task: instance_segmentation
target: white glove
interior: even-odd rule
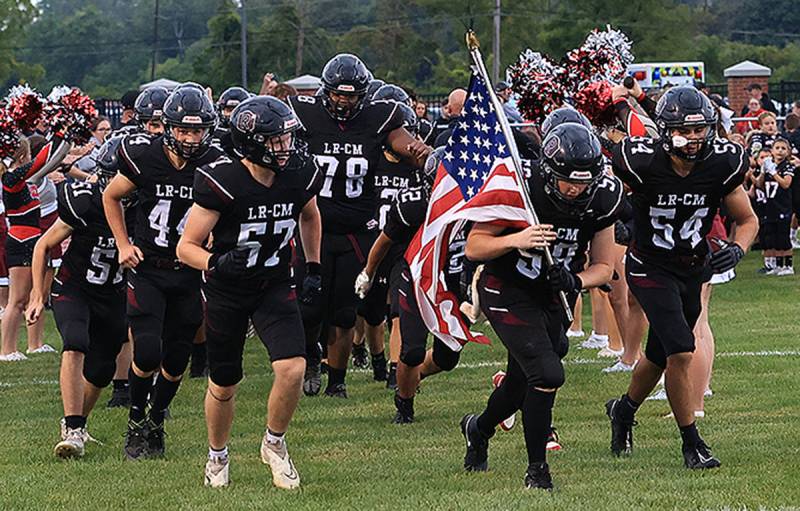
[[[769,175],[775,175],[777,172],[777,166],[772,159],[768,157],[764,160],[763,165],[764,172]]]
[[[368,292],[371,287],[372,279],[366,271],[362,270],[358,275],[355,281],[355,292],[360,299],[364,299]]]

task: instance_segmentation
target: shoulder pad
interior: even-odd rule
[[[366,129],[378,133],[386,133],[395,129],[403,126],[403,122],[402,113],[397,103],[393,101],[381,100],[370,102],[365,104],[362,110],[356,118],[357,122],[366,124]]]
[[[83,182],[75,182],[63,185],[60,189],[58,195],[58,215],[63,221],[73,227],[86,227],[90,222],[91,213],[95,203],[95,197],[99,202],[101,193],[98,187],[92,184]]]

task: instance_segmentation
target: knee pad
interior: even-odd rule
[[[348,307],[346,308],[342,308],[335,311],[331,320],[332,325],[340,328],[349,329],[355,327],[356,317],[356,312],[355,307]]]
[[[426,351],[425,347],[423,346],[421,347],[417,347],[407,350],[403,350],[400,357],[401,361],[405,364],[410,367],[416,367],[420,365],[424,362]]]
[[[433,344],[432,357],[435,364],[444,371],[450,371],[455,368],[459,361],[460,357],[460,352],[456,352],[447,347],[446,345],[437,339]]]
[[[533,369],[527,376],[528,385],[532,388],[556,389],[562,387],[565,381],[565,374],[562,362],[556,353],[549,351],[538,355],[535,360]]]
[[[137,368],[145,373],[157,370],[161,362],[161,340],[160,336],[142,334],[134,337],[133,361]]]
[[[179,342],[173,341],[166,346],[161,365],[164,372],[173,377],[180,377],[185,371],[190,359],[192,347],[192,342]]]
[[[94,386],[98,388],[104,388],[112,381],[116,368],[116,362],[114,358],[110,360],[94,356],[88,356],[85,361],[83,371],[83,375],[86,380]]]
[[[209,369],[209,379],[216,385],[222,387],[229,387],[238,384],[243,377],[242,364],[228,363],[215,364],[212,362]],[[217,400],[224,401],[222,398]]]

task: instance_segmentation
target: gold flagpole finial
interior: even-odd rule
[[[480,45],[479,41],[474,31],[470,29],[466,33],[466,43],[469,49],[472,50],[479,49]]]

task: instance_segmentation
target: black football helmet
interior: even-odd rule
[[[159,86],[153,86],[146,89],[140,93],[135,102],[134,109],[138,126],[144,131],[146,131],[145,126],[148,121],[155,119],[161,119],[164,105],[170,93],[166,88]]]
[[[266,167],[276,172],[300,169],[306,165],[310,158],[306,142],[295,135],[301,125],[294,112],[286,103],[274,97],[266,96],[255,96],[238,105],[230,116],[230,136],[234,151],[237,155],[258,165]],[[286,134],[292,135],[288,143],[282,143],[277,139]]]
[[[205,153],[209,146],[217,121],[217,115],[213,104],[205,91],[201,86],[189,82],[178,87],[172,92],[165,103],[162,119],[165,125],[164,140],[168,147],[181,157],[187,159],[198,157]],[[182,142],[175,139],[174,128],[198,128],[204,130],[203,136],[199,142]]]
[[[414,136],[419,135],[419,120],[414,110],[411,106],[398,102],[397,104],[402,114],[403,120],[403,127]]]
[[[96,164],[95,172],[98,177],[97,183],[102,191],[110,181],[118,173],[119,165],[118,150],[122,141],[126,137],[123,135],[119,135],[110,137],[100,146],[96,160]]]
[[[438,169],[445,153],[445,146],[441,146],[434,149],[427,158],[422,168],[418,169],[415,174],[416,178],[416,184],[421,187],[429,198],[431,193]]]
[[[546,136],[552,128],[561,124],[569,122],[576,123],[583,125],[591,131],[593,128],[589,120],[580,112],[576,109],[570,106],[564,106],[550,112],[541,123],[541,131],[542,137],[547,137]]]
[[[385,85],[384,81],[380,79],[372,79],[369,83],[367,90],[367,97],[372,99],[375,93],[380,88]]]
[[[662,141],[666,150],[684,160],[693,161],[703,159],[709,155],[712,149],[712,142],[716,136],[717,112],[713,105],[707,96],[692,86],[680,86],[671,88],[664,93],[657,103],[655,111],[655,123]],[[699,140],[686,138],[680,135],[673,136],[672,130],[676,128],[689,128],[707,126],[705,137]],[[683,149],[690,144],[701,146],[694,152],[688,152]]]
[[[544,179],[544,190],[556,206],[563,211],[579,216],[583,215],[591,202],[604,173],[604,165],[600,142],[594,134],[584,125],[570,122],[561,124],[551,129],[542,144],[542,156],[540,160],[540,170]],[[587,185],[585,189],[576,197],[569,197],[561,192],[558,185],[560,181],[575,184]]]
[[[229,123],[230,113],[226,116],[224,111],[227,109],[232,109],[239,105],[242,102],[250,98],[252,94],[242,87],[235,86],[227,89],[221,94],[216,104],[219,121],[220,126],[227,128]]]
[[[389,84],[385,84],[378,89],[372,96],[372,100],[376,101],[385,100],[391,100],[413,107],[413,103],[407,92],[397,85]]]
[[[332,117],[339,121],[346,121],[351,119],[359,113],[363,107],[371,77],[367,68],[357,56],[351,54],[343,53],[335,56],[325,65],[322,74],[322,78],[324,93],[322,97],[323,103]],[[332,93],[342,96],[356,97],[354,102],[334,102],[331,97]]]

